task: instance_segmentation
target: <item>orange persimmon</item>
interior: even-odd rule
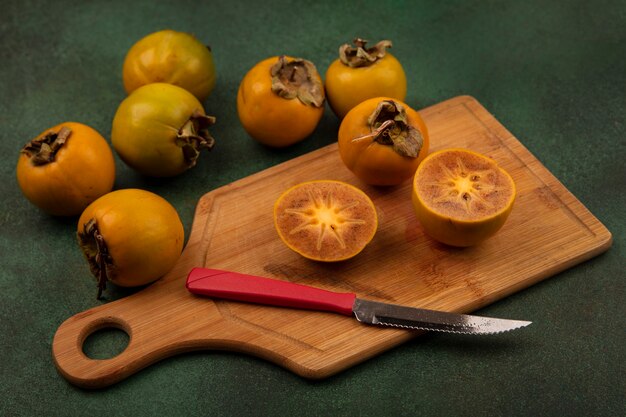
[[[370,98],[385,96],[401,101],[405,100],[407,88],[406,75],[400,62],[386,50],[393,44],[388,40],[384,40],[369,48],[365,46],[367,41],[356,37],[353,46],[344,43],[339,49],[339,58],[332,62],[325,75],[325,87],[328,101],[331,108],[341,120],[353,107]]]
[[[184,231],[182,223],[175,208],[163,198],[153,193],[138,189],[122,189],[104,195],[88,206],[80,216],[77,226],[77,236],[80,247],[89,264],[91,271],[98,282],[98,299],[109,281],[124,288],[148,284],[158,279],[170,270],[179,258],[184,242]]]
[[[106,140],[94,129],[81,123],[66,121],[43,132],[23,147],[17,165],[17,178],[20,188],[27,199],[47,213],[60,216],[71,216],[80,214],[84,208],[97,198],[111,191],[115,177],[115,166],[112,151]]]
[[[345,260],[357,256],[374,237],[378,224],[377,213],[372,201],[364,192],[349,184],[340,181],[328,180],[318,180],[298,184],[285,191],[277,200],[274,207],[274,221],[279,237],[290,249],[311,260],[329,262]]]
[[[516,187],[512,177],[493,160],[481,154],[465,149],[445,149],[429,155],[418,168],[415,174],[412,189],[412,200],[416,215],[427,234],[436,240],[449,245],[463,247],[475,245],[495,234],[503,225],[511,212],[516,194]]]
[[[141,86],[152,83],[159,82],[176,85],[190,92],[199,100],[205,100],[214,88],[216,81],[216,73],[211,50],[192,35],[188,33],[171,30],[162,30],[150,34],[136,42],[129,50],[124,60],[122,77],[125,89],[129,94]]]
[[[428,152],[429,146],[428,130],[419,113],[400,101],[385,97],[378,97],[364,101],[349,111],[341,123],[338,135],[338,145],[341,158],[345,165],[361,180],[371,185],[397,185],[410,178]]]
[[[274,147],[285,147],[303,140],[313,132],[323,115],[325,96],[322,80],[313,63],[303,59],[284,56],[267,58],[255,65],[245,76],[240,84],[237,96],[237,108],[239,118],[244,128],[251,137],[263,144]]]

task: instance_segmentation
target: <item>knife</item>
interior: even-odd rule
[[[185,287],[194,294],[218,298],[269,305],[332,312],[350,316],[354,315],[359,322],[375,325],[382,325],[410,329],[470,334],[495,334],[527,326],[531,321],[510,320],[469,315],[409,307],[357,298],[356,294],[334,292],[290,282],[222,270],[202,268],[193,268],[188,275]]]

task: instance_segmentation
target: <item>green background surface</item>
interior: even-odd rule
[[[0,22],[0,192],[0,416],[206,415],[364,415],[501,416],[626,416],[624,275],[626,147],[626,5],[624,1],[451,1],[447,2],[375,1],[344,2],[76,1],[3,1]],[[51,358],[51,342],[56,329],[66,318],[102,303],[95,300],[95,285],[74,239],[75,218],[58,220],[42,213],[22,196],[15,179],[15,165],[21,145],[48,127],[70,119],[89,124],[109,139],[113,115],[124,96],[120,71],[127,49],[142,36],[166,28],[190,32],[213,47],[219,82],[204,107],[219,120],[212,132],[218,142],[214,151],[203,155],[196,168],[175,179],[151,180],[135,174],[117,158],[116,188],[140,187],[162,195],[178,209],[188,235],[197,201],[204,193],[335,141],[339,122],[328,108],[317,131],[306,141],[284,150],[267,149],[250,139],[237,120],[235,96],[239,82],[249,68],[266,57],[283,53],[312,59],[322,74],[336,55],[337,47],[357,35],[372,40],[393,39],[393,54],[401,60],[408,76],[408,103],[419,109],[458,95],[473,95],[505,126],[613,233],[613,247],[606,253],[481,310],[480,314],[533,320],[534,324],[523,330],[483,339],[429,333],[328,379],[316,382],[305,380],[271,363],[242,354],[208,351],[176,356],[154,365],[107,389],[88,391],[74,387],[57,374]],[[124,339],[111,332],[90,339],[85,349],[95,357],[109,354],[124,345]],[[108,300],[124,297],[132,291],[108,291]]]

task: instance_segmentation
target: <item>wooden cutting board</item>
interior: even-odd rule
[[[195,296],[185,290],[185,278],[192,267],[203,266],[287,280],[340,292],[355,292],[358,297],[411,306],[458,312],[471,312],[607,250],[612,241],[610,232],[502,125],[472,97],[460,96],[420,111],[431,134],[431,151],[453,147],[468,148],[490,156],[513,176],[519,194],[509,219],[496,236],[474,248],[456,249],[439,244],[425,235],[412,210],[410,181],[394,188],[374,188],[361,183],[341,163],[335,143],[207,193],[199,201],[188,243],[177,265],[164,278],[134,295],[91,309],[69,318],[59,327],[53,341],[53,357],[60,374],[76,385],[92,388],[110,385],[161,359],[193,350],[218,349],[244,352],[264,358],[307,378],[323,378],[363,361],[416,336],[417,332],[363,325],[350,318],[334,314],[221,301]],[[309,261],[288,249],[279,239],[273,225],[273,203],[285,189],[300,182],[317,179],[334,179],[349,182],[364,190],[373,200],[379,213],[379,230],[369,246],[354,259],[331,265]],[[119,355],[107,360],[91,360],[82,351],[83,342],[93,331],[109,327],[120,328],[130,335],[128,347]]]

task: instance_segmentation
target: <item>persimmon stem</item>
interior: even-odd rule
[[[297,98],[305,105],[315,107],[322,107],[324,103],[325,97],[323,85],[314,64],[307,60],[296,58],[289,61],[285,56],[280,56],[277,62],[271,67],[270,72],[272,79],[272,91],[279,96],[289,100]]]
[[[423,138],[419,130],[409,124],[408,117],[404,106],[397,102],[392,100],[382,100],[367,120],[371,133],[354,138],[353,141],[358,141],[370,138],[378,143],[382,145],[391,146],[395,152],[402,156],[416,158],[421,150],[423,145]]]
[[[392,120],[387,120],[382,123],[379,127],[370,133],[354,138],[350,141],[357,142],[362,140],[367,139],[377,140],[379,136],[388,135],[387,129],[391,128],[396,123]]]
[[[97,295],[97,299],[101,299],[102,293],[106,288],[109,278],[109,274],[113,273],[113,260],[108,251],[108,248],[102,235],[100,234],[96,220],[92,218],[84,224],[82,232],[78,232],[78,240],[84,255],[88,261],[91,272],[96,277],[98,290]]]
[[[206,115],[198,110],[195,110],[188,120],[179,130],[176,141],[177,145],[182,148],[184,160],[189,168],[195,166],[201,150],[206,149],[211,150],[215,144],[215,140],[211,135],[208,128],[216,123],[216,117]]]
[[[371,48],[366,48],[365,46],[368,41],[360,38],[353,39],[354,47],[346,43],[339,48],[339,59],[343,64],[353,68],[369,66],[375,63],[386,55],[386,49],[392,47],[392,42],[388,40],[383,40],[379,42]]]
[[[72,132],[70,128],[64,126],[57,132],[51,131],[40,137],[29,142],[22,148],[21,152],[28,156],[33,164],[33,165],[38,166],[44,165],[52,162],[55,160],[57,152],[62,148],[70,136]]]

